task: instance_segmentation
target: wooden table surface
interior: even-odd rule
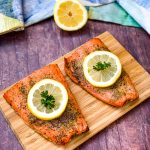
[[[150,73],[150,36],[142,29],[135,28],[131,27],[127,27],[114,24],[100,22],[98,21],[88,21],[87,25],[81,30],[74,32],[66,32],[61,30],[57,27],[52,19],[49,19],[38,24],[32,26],[25,29],[25,31],[11,33],[4,35],[0,36],[0,90],[1,90],[12,84],[22,78],[29,74],[34,70],[39,68],[47,64],[77,47],[85,42],[89,39],[102,33],[108,31],[114,35],[121,43],[124,47],[130,51],[130,52],[146,70]],[[89,140],[83,144],[77,149],[81,150],[130,150],[128,149],[137,150],[146,150],[150,149],[150,97],[149,99],[134,109]],[[23,150],[20,144],[10,128],[7,123],[1,112],[0,113],[0,150]]]

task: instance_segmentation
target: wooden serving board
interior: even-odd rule
[[[150,76],[142,67],[125,49],[110,33],[106,32],[98,36],[111,51],[119,57],[124,68],[131,78],[136,88],[139,93],[139,99],[133,102],[128,103],[124,107],[120,108],[116,108],[106,104],[98,100],[89,94],[71,81],[66,75],[64,71],[64,63],[63,58],[64,56],[58,59],[53,62],[58,64],[66,78],[72,91],[76,98],[84,116],[88,124],[90,130],[82,135],[74,137],[71,142],[64,146],[55,145],[42,137],[24,123],[22,119],[18,116],[6,101],[3,97],[3,93],[10,87],[0,92],[0,107],[2,112],[8,121],[12,129],[24,148],[28,150],[30,149],[35,150],[40,149],[38,150],[45,149],[43,150],[53,149],[51,150],[60,149],[68,149],[70,150],[75,148],[106,127],[113,122],[119,118],[138,105],[149,97],[150,97]],[[66,56],[70,55],[73,51],[65,55]]]

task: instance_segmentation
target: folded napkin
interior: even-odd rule
[[[104,5],[97,7],[88,7],[89,17],[89,19],[93,19],[98,20],[109,22],[115,23],[127,26],[140,27],[140,25],[125,11],[118,3],[114,2],[106,5]]]
[[[88,11],[89,15],[89,19],[99,20],[104,21],[116,23],[123,25],[130,26],[138,27],[142,26],[150,35],[150,27],[149,23],[150,15],[150,1],[146,0],[93,0],[80,0],[86,7]],[[56,1],[54,0],[4,0],[0,0],[0,34],[1,34],[14,30],[18,29],[23,28],[23,25],[28,26],[33,24],[50,17],[53,15],[53,9]]]
[[[22,12],[22,0],[0,0],[0,34],[3,34],[9,32],[13,30],[23,29],[24,28],[24,24]]]
[[[150,35],[150,0],[117,0],[117,1],[119,4],[120,5],[128,12],[128,14],[132,16]]]
[[[28,26],[43,20],[48,18],[52,16],[53,14],[53,9],[56,1],[54,0],[29,0],[31,1],[27,0],[24,0],[23,3],[24,20],[25,26]]]

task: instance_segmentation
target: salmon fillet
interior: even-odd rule
[[[103,44],[101,40],[97,38],[93,38],[75,50],[71,55],[71,56],[64,58],[65,62],[65,71],[68,76],[76,83],[92,95],[98,99],[108,104],[118,107],[123,106],[126,102],[127,101],[132,101],[138,98],[138,94],[133,85],[130,78],[127,73],[123,70],[122,69],[122,73],[120,77],[115,84],[109,87],[103,88],[95,87],[88,82],[84,76],[82,64],[85,57],[90,53],[94,51],[100,51],[102,50],[109,51],[105,45]]]
[[[86,122],[75,99],[69,88],[69,87],[66,81],[59,68],[56,64],[51,64],[49,65],[44,67],[36,71],[35,71],[30,75],[26,77],[18,82],[13,86],[5,93],[4,92],[4,97],[6,100],[24,121],[30,127],[47,139],[57,144],[65,144],[69,142],[74,135],[78,135],[88,130],[88,127]],[[50,121],[41,120],[37,118],[31,114],[27,107],[27,96],[32,86],[39,81],[46,78],[53,79],[58,81],[62,83],[65,87],[67,90],[69,99],[68,102],[67,106],[64,113],[58,118]]]

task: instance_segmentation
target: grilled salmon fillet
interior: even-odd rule
[[[71,55],[71,56],[64,58],[65,64],[65,71],[68,76],[76,83],[78,84],[84,89],[92,95],[98,99],[108,104],[118,107],[122,106],[128,101],[132,101],[138,98],[138,94],[133,85],[130,78],[127,73],[123,70],[122,69],[122,73],[120,77],[115,84],[109,87],[103,88],[95,87],[88,82],[84,76],[83,68],[82,64],[85,57],[90,53],[94,51],[100,51],[102,50],[109,51],[107,47],[103,44],[101,40],[97,38],[93,38],[75,50]]]
[[[69,87],[64,77],[59,68],[56,64],[51,64],[49,65],[44,67],[36,71],[35,71],[30,75],[26,77],[18,82],[7,91],[4,93],[4,97],[6,100],[24,121],[28,126],[32,128],[37,132],[47,139],[57,144],[65,144],[69,142],[74,135],[78,135],[88,130],[88,127],[86,122],[75,99],[69,88]],[[63,114],[59,118],[49,121],[41,120],[32,115],[30,111],[28,110],[27,105],[27,98],[29,91],[34,84],[41,80],[46,78],[53,79],[58,81],[62,83],[65,87],[67,90],[69,99],[68,102],[67,106]]]

